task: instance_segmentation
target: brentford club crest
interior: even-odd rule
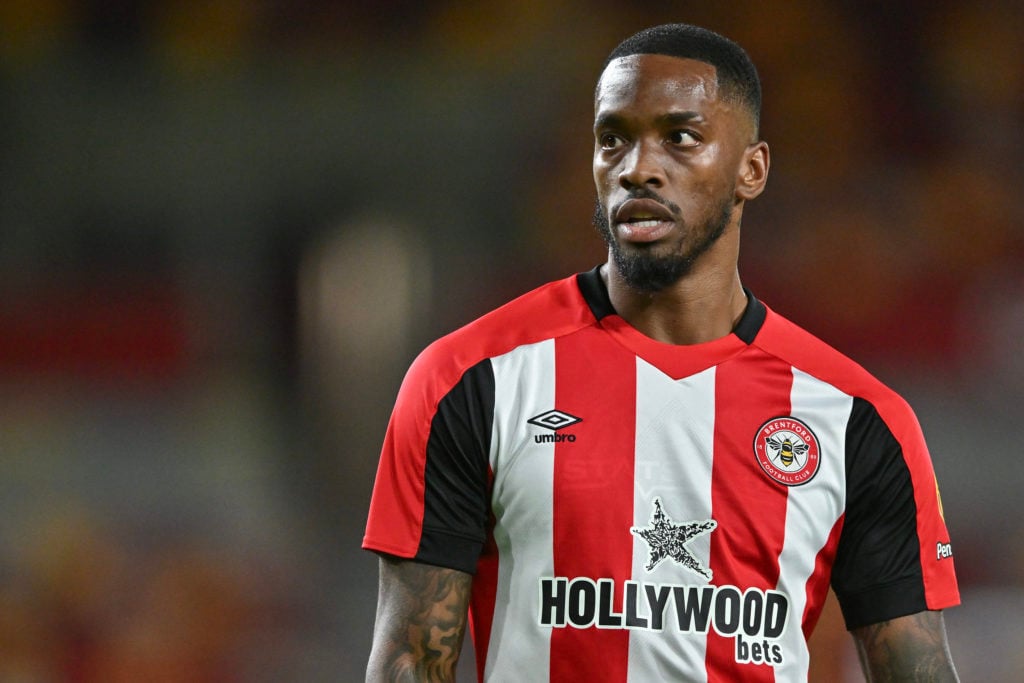
[[[805,423],[790,416],[774,418],[764,423],[757,433],[754,440],[754,450],[756,459],[763,470],[770,478],[786,486],[795,486],[805,484],[815,476],[820,464],[820,451],[818,439]]]

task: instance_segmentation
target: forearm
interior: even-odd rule
[[[368,682],[415,682],[446,683],[455,680],[455,672],[464,636],[472,577],[464,572],[415,563],[410,561],[382,558],[380,564],[380,583],[374,639],[366,676]]]
[[[941,612],[923,612],[859,628],[853,632],[863,670],[869,683],[914,682],[955,683],[958,679],[949,649]]]

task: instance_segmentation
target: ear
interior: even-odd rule
[[[769,147],[765,141],[759,141],[747,147],[744,153],[736,184],[736,192],[737,198],[746,201],[752,200],[761,194],[766,184],[770,163]]]

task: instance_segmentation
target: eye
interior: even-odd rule
[[[700,141],[692,131],[686,130],[677,130],[669,133],[669,139],[672,144],[678,145],[686,147],[696,146]]]
[[[599,136],[599,143],[602,149],[607,150],[611,150],[615,149],[623,144],[623,139],[614,134],[608,133],[604,133]]]

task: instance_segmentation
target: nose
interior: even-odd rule
[[[660,187],[664,185],[666,180],[662,156],[664,152],[660,145],[654,142],[637,141],[623,158],[622,165],[619,175],[619,183],[623,188],[628,189],[647,186],[652,187]]]

